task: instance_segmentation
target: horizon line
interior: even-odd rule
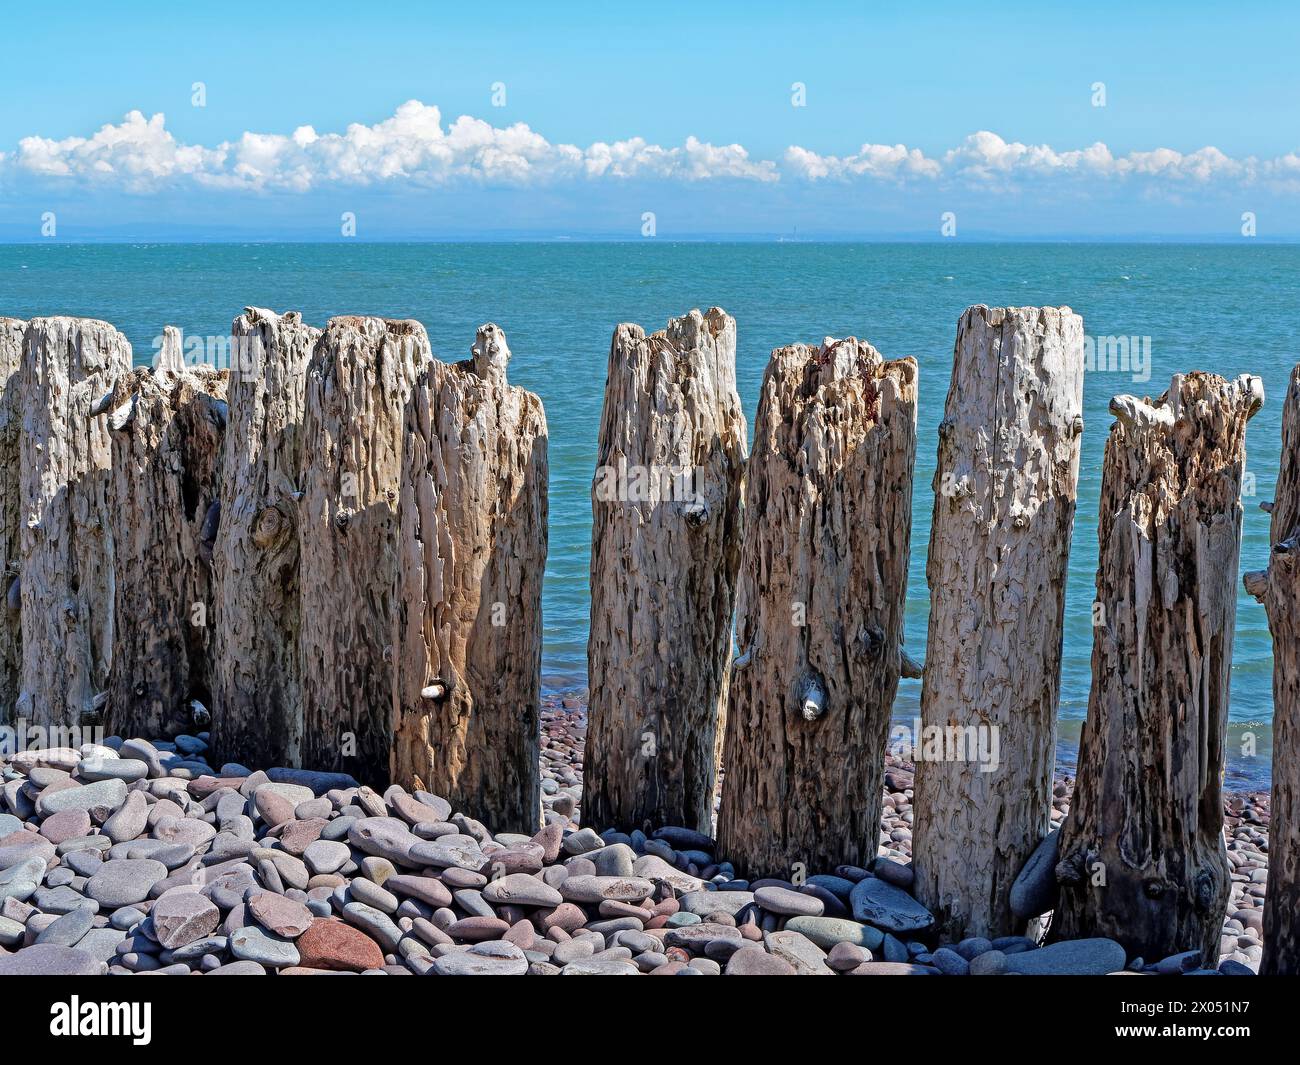
[[[907,245],[913,244],[950,245],[1032,245],[1037,244],[1250,246],[1256,244],[1291,246],[1300,244],[1300,234],[1246,237],[1205,234],[1056,234],[1037,236],[986,233],[958,238],[907,234],[877,235],[855,234],[836,235],[819,233],[802,236],[757,232],[645,237],[593,233],[578,235],[534,233],[447,235],[420,237],[347,237],[259,236],[211,234],[200,235],[134,236],[123,235],[13,238],[0,234],[0,247],[10,247],[132,245],[174,245],[181,246],[238,244],[264,246],[281,245],[326,246],[361,244],[370,246],[393,245],[417,246],[481,244],[543,244],[568,245],[617,244],[635,245],[686,244]]]

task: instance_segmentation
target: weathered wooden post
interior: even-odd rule
[[[989,308],[970,307],[959,321],[951,383],[941,424],[927,574],[931,600],[920,719],[924,734],[914,738],[915,778],[913,861],[916,895],[932,913],[945,939],[1010,935],[1016,930],[1008,890],[1031,851],[1049,830],[1065,590],[1078,475],[1084,370],[1083,323],[1069,308]],[[927,760],[925,738],[932,733],[945,738],[942,760]]]
[[[916,436],[917,366],[911,357],[887,363],[868,343],[827,339],[820,348],[798,345],[774,351],[763,383],[745,489],[746,531],[737,598],[737,646],[730,685],[718,849],[749,875],[784,875],[800,864],[807,872],[872,861],[878,852],[884,763],[892,704],[900,671]]]
[[[118,380],[108,408],[112,455],[110,502],[115,553],[115,624],[105,726],[120,736],[157,738],[203,727],[191,709],[192,702],[210,703],[211,545],[203,540],[207,511],[217,500],[222,441],[226,425],[226,373],[209,368],[179,369],[164,359],[157,369],[138,369]],[[175,344],[166,344],[163,354],[180,356]]]
[[[125,337],[107,323],[86,319],[52,317],[32,319],[25,332],[19,382],[23,427],[20,451],[22,545],[21,604],[23,660],[17,713],[35,725],[77,726],[97,714],[105,702],[113,640],[113,549],[108,498],[110,449],[106,419],[97,411],[117,380],[132,368],[131,348]]]
[[[362,317],[333,318],[318,341],[308,370],[302,487],[301,554],[301,676],[304,722],[302,761],[306,767],[348,772],[361,781],[383,781],[389,777],[393,737],[398,724],[395,700],[397,674],[400,529],[397,504],[402,487],[407,413],[419,373],[427,371],[431,356],[425,329],[418,322]]]
[[[1242,512],[1240,501],[1247,421],[1263,403],[1260,379],[1244,374],[1234,382],[1200,372],[1175,376],[1167,393],[1154,403],[1120,395],[1110,402],[1116,420],[1106,445],[1099,515],[1099,546],[1092,685],[1071,809],[1062,830],[1057,876],[1062,893],[1048,933],[1053,940],[1105,935],[1147,960],[1197,948],[1214,963],[1229,889],[1221,791]]]
[[[627,830],[667,824],[710,832],[717,767],[717,736],[729,651],[735,577],[739,556],[746,427],[735,384],[735,322],[719,308],[671,320],[665,330],[647,336],[638,325],[618,325],[611,345],[592,499],[591,622],[588,650],[590,698],[583,808],[584,823]]]
[[[299,669],[299,500],[301,496],[302,428],[307,365],[320,330],[304,325],[297,311],[282,315],[250,307],[232,323],[228,392],[229,409],[218,504],[205,517],[204,538],[212,543],[214,592],[212,741],[219,758],[257,765],[298,765],[303,729]]]
[[[403,630],[410,640],[401,644],[393,777],[396,782],[433,790],[462,811],[512,831],[535,832],[540,820],[540,721],[541,591],[547,551],[547,427],[539,397],[507,382],[508,345],[501,329],[491,323],[478,329],[471,359],[450,366],[436,361],[420,377],[408,417],[405,478],[400,494]]]
[[[22,414],[19,398],[19,372],[26,321],[0,317],[0,593],[5,597],[0,606],[0,726],[12,721],[19,693],[22,656],[20,603],[21,591],[20,574],[21,558],[20,545],[21,485],[19,462]]]
[[[1264,605],[1274,643],[1272,780],[1270,814],[1268,876],[1264,901],[1264,943],[1260,971],[1265,974],[1300,975],[1300,563],[1300,365],[1292,371],[1282,418],[1281,464],[1271,511],[1270,541],[1273,545],[1266,570],[1245,574],[1245,589]]]

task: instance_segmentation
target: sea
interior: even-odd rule
[[[968,305],[1067,305],[1083,316],[1093,355],[1086,377],[1080,484],[1067,590],[1060,709],[1058,768],[1070,772],[1088,700],[1097,543],[1097,505],[1110,397],[1122,393],[1158,396],[1176,373],[1205,369],[1231,378],[1246,371],[1264,379],[1267,402],[1249,425],[1241,569],[1263,568],[1269,551],[1269,517],[1257,505],[1272,498],[1279,457],[1281,408],[1290,372],[1300,355],[1300,246],[1271,244],[1043,243],[963,243],[667,242],[652,238],[633,243],[614,242],[71,244],[0,244],[0,315],[20,317],[63,314],[107,319],[127,336],[141,365],[152,361],[164,325],[178,325],[192,350],[215,350],[245,305],[300,311],[314,325],[343,313],[418,319],[426,326],[435,354],[446,361],[466,358],[477,326],[492,320],[505,330],[513,355],[509,377],[542,396],[550,426],[550,548],[544,587],[543,683],[552,692],[585,686],[592,479],[609,343],[616,323],[637,322],[650,332],[692,308],[721,307],[737,319],[739,389],[751,430],[763,368],[775,346],[854,335],[868,340],[887,357],[914,356],[920,366],[920,404],[906,636],[909,653],[924,655],[928,606],[925,573],[937,436],[950,377],[956,322]],[[1236,791],[1268,787],[1272,731],[1271,650],[1264,610],[1238,587],[1226,784]],[[909,723],[919,709],[920,681],[901,681],[894,715]]]

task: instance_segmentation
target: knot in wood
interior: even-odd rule
[[[1194,887],[1194,896],[1197,909],[1203,913],[1208,913],[1215,905],[1217,894],[1215,879],[1207,870],[1202,870],[1195,876]]]
[[[273,505],[269,505],[260,511],[255,521],[252,536],[254,543],[261,548],[265,548],[278,541],[282,534],[286,525],[286,520],[279,508]]]
[[[860,631],[859,639],[866,653],[874,657],[880,653],[885,644],[885,634],[879,625],[873,623]]]

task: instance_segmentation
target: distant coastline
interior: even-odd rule
[[[263,229],[227,230],[204,227],[116,227],[110,231],[68,224],[57,239],[41,237],[30,225],[0,224],[0,247],[104,245],[198,245],[221,244],[288,245],[401,245],[424,246],[480,244],[647,244],[649,240],[625,231],[580,232],[510,230],[414,233],[408,228],[360,236],[323,239],[319,229],[268,231]],[[1214,233],[1180,234],[1120,234],[1058,233],[1027,235],[964,230],[959,242],[929,231],[840,233],[718,232],[693,231],[678,233],[666,232],[652,240],[661,245],[691,244],[904,245],[1051,245],[1256,247],[1260,245],[1288,247],[1300,244],[1300,233],[1284,233],[1250,238]]]

